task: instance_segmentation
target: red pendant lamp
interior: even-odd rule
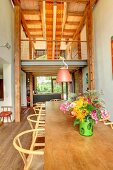
[[[68,69],[68,65],[64,62],[64,58],[63,59],[63,63],[66,65],[62,67],[61,67],[58,72],[56,80],[58,82],[72,82],[72,78]]]

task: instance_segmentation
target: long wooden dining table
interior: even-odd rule
[[[46,115],[45,136],[45,147],[44,162],[45,160],[44,166],[44,170],[113,170],[113,131],[109,126],[105,126],[102,122],[97,123],[99,124],[94,125],[94,132],[93,136],[88,137],[82,136],[79,134],[79,130],[78,126],[74,127],[73,124],[74,118],[72,117],[68,114],[61,112],[59,108],[61,103],[61,102],[51,101],[53,102],[47,102],[46,105]]]

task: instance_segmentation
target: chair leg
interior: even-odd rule
[[[7,123],[8,121],[8,115],[7,117]]]
[[[3,118],[3,123],[4,121],[4,116]]]

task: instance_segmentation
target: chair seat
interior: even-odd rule
[[[0,117],[7,117],[11,115],[13,113],[10,111],[3,111],[0,113]]]

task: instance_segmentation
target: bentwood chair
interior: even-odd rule
[[[106,119],[102,119],[99,121],[101,121],[106,125],[110,125],[113,130],[113,122],[112,122],[108,119],[110,119],[110,117],[109,115]]]
[[[45,113],[46,109],[45,110],[45,106],[46,108],[45,103],[41,102],[40,102],[36,103],[36,104],[33,108],[36,115],[38,113],[41,107],[42,107],[42,112]]]
[[[43,103],[40,107],[39,111],[38,109],[38,115],[35,109],[35,114],[29,115],[27,118],[28,121],[32,129],[34,129],[35,127],[35,129],[39,127],[44,127],[45,125],[45,110],[43,110]]]
[[[19,153],[22,158],[22,159],[24,163],[24,170],[43,170],[44,166],[44,159],[43,154],[44,156],[44,151],[45,143],[40,142],[39,137],[40,139],[40,132],[44,131],[44,129],[42,128],[38,129],[27,130],[22,132],[15,137],[13,141],[13,144],[16,150],[18,150]],[[31,133],[32,137],[32,141],[30,146],[29,149],[27,149],[23,146],[22,142],[24,138],[25,139],[26,134],[30,135]]]

